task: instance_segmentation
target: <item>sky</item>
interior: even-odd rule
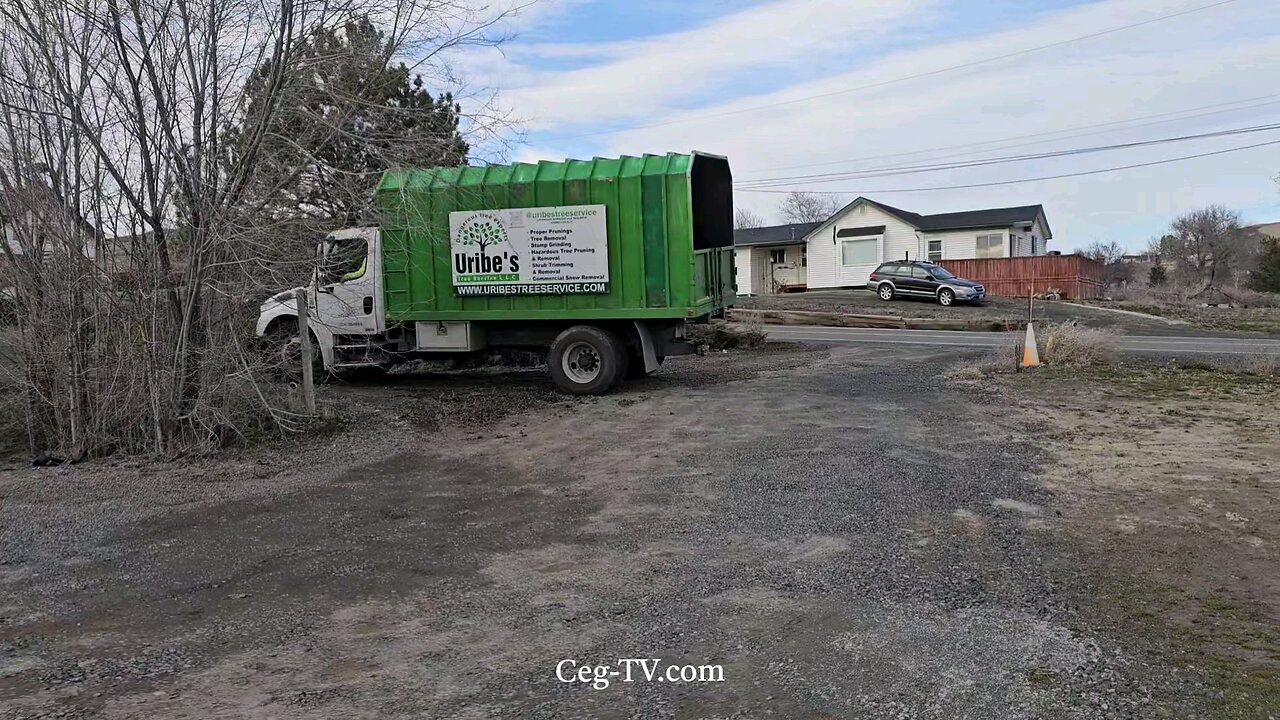
[[[539,0],[505,22],[513,37],[500,48],[469,48],[456,63],[467,82],[497,90],[497,103],[520,122],[525,141],[504,151],[506,160],[532,161],[697,150],[728,156],[735,179],[735,203],[777,223],[781,190],[827,191],[848,200],[860,195],[923,214],[1042,203],[1054,233],[1050,248],[1067,252],[1101,239],[1139,250],[1178,214],[1215,202],[1239,210],[1246,222],[1280,221],[1280,129],[1114,150],[921,172],[935,165],[1146,141],[1280,123],[1280,1],[1256,0]],[[1123,171],[975,188],[932,189],[1069,174],[1206,153],[1269,142],[1277,144]],[[747,190],[750,182],[769,181],[771,193]]]

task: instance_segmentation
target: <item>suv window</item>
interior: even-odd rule
[[[928,268],[921,266],[912,266],[912,277],[919,279],[932,279]]]

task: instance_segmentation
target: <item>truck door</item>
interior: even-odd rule
[[[371,258],[368,238],[364,234],[332,237],[323,243],[317,281],[317,290],[310,299],[317,321],[323,323],[333,334],[367,335],[378,332],[375,296],[377,287],[374,258]]]

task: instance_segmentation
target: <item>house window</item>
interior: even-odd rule
[[[841,262],[842,266],[873,265],[878,263],[878,254],[879,237],[841,241]]]
[[[801,267],[807,267],[807,245],[801,247]]]
[[[1004,256],[1004,236],[1001,234],[989,234],[987,235],[979,235],[976,239],[976,258],[998,258]]]
[[[778,264],[786,264],[786,248],[770,249],[770,263],[777,265]]]
[[[932,262],[936,262],[941,260],[943,256],[942,239],[931,239],[927,241],[928,260]]]

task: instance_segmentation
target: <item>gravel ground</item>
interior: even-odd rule
[[[673,359],[656,375],[605,398],[581,400],[552,395],[542,374],[422,376],[330,386],[325,399],[363,408],[349,427],[329,435],[245,455],[161,466],[110,465],[0,471],[0,718],[71,717],[140,718],[644,717],[1077,718],[1154,717],[1161,701],[1194,716],[1198,689],[1178,673],[1135,654],[1080,616],[1075,593],[1091,569],[1054,538],[1056,501],[1031,475],[1047,458],[1023,433],[999,419],[999,397],[937,379],[954,354],[916,353],[905,363],[883,348],[770,348],[764,351]],[[607,689],[557,681],[557,662],[617,663],[619,658],[660,658],[664,664],[723,665],[723,683],[613,682]]]

